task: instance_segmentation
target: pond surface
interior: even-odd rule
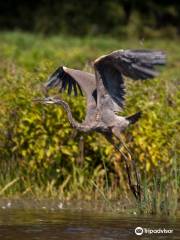
[[[153,217],[125,216],[119,213],[112,213],[107,211],[89,210],[78,208],[73,209],[72,205],[70,208],[64,207],[60,203],[57,208],[48,208],[45,206],[41,206],[41,208],[36,207],[32,208],[32,206],[28,208],[17,206],[13,208],[10,202],[5,205],[0,205],[0,240],[49,240],[53,239],[72,240],[111,240],[122,239],[120,240],[139,239],[143,240],[152,239],[152,240],[159,239],[180,239],[180,219],[159,218]],[[135,234],[135,228],[142,227],[144,232],[141,236]],[[153,230],[154,231],[160,231],[160,233],[146,233]],[[169,233],[162,233],[166,230]],[[141,233],[141,229],[137,232]]]

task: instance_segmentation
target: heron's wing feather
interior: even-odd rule
[[[158,74],[158,73],[155,69],[156,64],[157,65],[164,65],[166,62],[166,58],[165,54],[161,51],[141,50],[117,50],[119,51],[115,51],[105,57],[112,61],[113,64],[122,74],[135,80],[142,79],[155,78]]]
[[[112,64],[108,64],[102,63],[104,64],[99,64],[95,66],[96,77],[97,85],[97,106],[101,106],[102,104],[106,102],[106,107],[107,107],[114,111],[121,111],[123,107],[124,103],[125,88],[123,79],[121,74]]]
[[[165,54],[160,51],[138,50],[128,50],[122,51],[124,50],[119,50],[111,53],[111,54],[103,56],[97,59],[94,64],[96,74],[98,102],[98,107],[102,103],[102,99],[109,94],[109,98],[120,107],[122,107],[124,102],[124,97],[125,93],[124,88],[124,81],[122,75],[124,75],[136,80],[141,79],[153,78],[159,73],[155,71],[155,65],[161,65],[165,64]]]
[[[86,72],[78,70],[68,68],[64,67],[60,67],[49,77],[49,81],[45,84],[46,89],[49,89],[55,87],[59,88],[61,92],[67,91],[68,94],[71,95],[74,89],[74,95],[76,96],[79,94],[85,93],[87,98],[91,97],[93,92],[96,88],[96,84],[95,77],[93,74]]]

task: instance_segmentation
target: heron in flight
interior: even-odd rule
[[[106,55],[102,56],[95,60],[93,64],[94,70],[94,74],[61,66],[50,76],[48,82],[44,85],[47,90],[55,87],[59,89],[61,93],[66,91],[70,96],[73,91],[75,96],[85,93],[87,103],[85,120],[81,123],[77,122],[73,117],[68,103],[57,97],[47,97],[41,101],[42,103],[61,105],[66,111],[70,122],[72,126],[80,131],[85,132],[96,131],[102,133],[114,146],[113,135],[116,139],[120,139],[120,134],[130,125],[135,123],[141,117],[141,112],[138,112],[130,116],[124,117],[116,113],[122,112],[124,105],[125,89],[124,76],[130,77],[131,79],[140,80],[150,79],[155,77],[159,74],[155,69],[156,65],[165,65],[165,55],[162,51],[140,50],[118,50]]]
[[[117,113],[122,111],[124,105],[125,87],[123,75],[131,78],[135,80],[141,80],[153,78],[159,74],[155,70],[155,66],[165,64],[165,57],[164,53],[160,51],[138,50],[118,50],[106,55],[102,56],[94,61],[94,74],[61,66],[50,76],[48,81],[45,85],[46,90],[56,87],[62,92],[66,91],[70,96],[74,90],[74,96],[85,93],[87,104],[86,117],[82,123],[77,122],[73,117],[68,103],[56,97],[48,97],[42,100],[43,103],[61,105],[66,111],[71,125],[78,130],[85,132],[96,131],[101,133],[109,138],[113,135],[117,138],[119,138],[120,133],[126,129],[130,125],[135,123],[141,115],[141,111],[127,117],[119,116]]]

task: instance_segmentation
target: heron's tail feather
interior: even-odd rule
[[[138,112],[128,117],[126,117],[126,120],[128,120],[130,124],[133,124],[138,121],[139,118],[141,117],[142,113],[141,111]]]

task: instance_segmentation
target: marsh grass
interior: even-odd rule
[[[153,176],[151,181],[148,181],[146,176],[143,177],[142,182],[142,190],[143,196],[141,202],[139,202],[137,206],[138,206],[139,212],[145,214],[166,215],[175,216],[179,209],[178,203],[179,199],[180,179],[180,170],[178,165],[177,164],[177,159],[174,159],[172,168],[171,169],[169,173],[166,173],[166,176],[163,176],[159,173],[155,172],[154,176]],[[168,182],[166,178],[167,178],[168,175]]]

